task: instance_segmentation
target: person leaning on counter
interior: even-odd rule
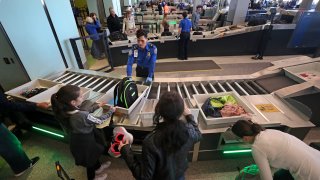
[[[127,65],[127,76],[131,78],[132,76],[132,67],[133,63],[137,62],[136,72],[136,76],[146,78],[146,83],[151,83],[154,77],[154,71],[157,58],[157,47],[154,45],[148,42],[147,35],[147,34],[143,29],[139,29],[136,33],[137,40],[138,44],[137,45],[133,45],[131,50],[129,51],[129,55]]]

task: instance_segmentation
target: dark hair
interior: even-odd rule
[[[200,9],[204,8],[200,5],[199,5],[195,8],[197,9],[202,8]]]
[[[70,104],[72,100],[76,100],[80,95],[80,88],[76,86],[72,85],[67,85],[60,88],[57,93],[53,94],[51,97],[51,102],[54,114],[60,119],[64,119],[69,117],[68,116],[67,112],[70,111],[76,110],[76,107],[75,107]]]
[[[232,132],[239,137],[242,138],[245,136],[255,136],[260,133],[260,132],[266,130],[263,127],[258,124],[254,123],[250,121],[242,120],[238,120],[232,127]]]
[[[155,130],[160,132],[155,134],[160,138],[156,138],[156,142],[155,144],[169,154],[177,152],[188,140],[189,136],[187,129],[183,121],[179,120],[184,110],[184,102],[180,95],[176,92],[165,92],[161,97],[155,108],[155,114],[153,118],[154,121],[157,125]],[[162,123],[159,123],[160,119],[164,119]]]
[[[96,13],[90,13],[89,16],[92,17],[95,15],[97,16]]]
[[[145,36],[143,37],[147,38],[147,32],[142,29],[138,29],[136,33],[136,37],[139,38],[142,36]]]
[[[186,18],[188,14],[187,13],[185,10],[182,14],[183,18]]]

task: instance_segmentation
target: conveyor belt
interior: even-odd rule
[[[295,84],[292,80],[281,75],[262,79],[254,80],[241,80],[231,81],[233,80],[213,81],[187,82],[183,83],[179,82],[175,82],[165,83],[167,82],[158,83],[156,82],[152,84],[150,92],[147,98],[150,99],[157,99],[165,92],[170,91],[174,91],[179,93],[184,98],[188,98],[192,99],[194,94],[202,94],[215,93],[228,92],[233,91],[241,96],[250,95],[256,95],[267,94],[276,90],[280,88]],[[119,79],[115,79],[99,76],[95,76],[91,75],[72,72],[67,72],[62,75],[54,80],[65,84],[71,84],[83,87],[89,88],[96,92],[104,93],[114,86],[119,82]]]

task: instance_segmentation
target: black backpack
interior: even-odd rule
[[[138,97],[138,91],[137,86],[134,81],[130,80],[127,76],[126,78],[123,78],[116,86],[114,90],[114,98],[115,106],[123,107],[128,109],[137,99]],[[117,103],[116,101],[117,98]]]
[[[111,41],[117,41],[124,40],[128,40],[127,35],[118,31],[114,31],[116,32],[112,32],[109,37]]]

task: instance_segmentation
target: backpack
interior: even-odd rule
[[[114,105],[117,106],[121,107],[126,108],[128,109],[136,100],[138,97],[138,91],[137,86],[134,81],[131,80],[127,77],[125,77],[117,84],[114,90]]]
[[[235,179],[236,180],[260,180],[259,169],[257,165],[253,164],[249,166],[247,166],[241,170]]]
[[[194,35],[203,35],[203,33],[198,31],[197,31],[192,34]]]
[[[216,98],[213,98],[211,97],[207,99],[204,103],[201,108],[207,118],[209,116],[214,117],[222,117],[221,112],[220,114],[220,109],[223,108],[223,104]]]

